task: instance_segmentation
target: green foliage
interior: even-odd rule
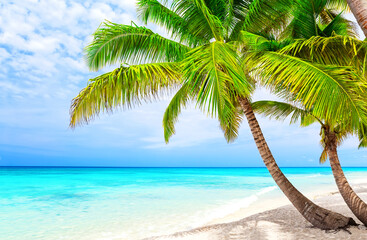
[[[248,56],[247,64],[253,66],[255,74],[264,85],[269,87],[276,91],[285,89],[294,95],[296,101],[301,101],[307,110],[311,110],[316,117],[324,119],[328,122],[333,121],[343,121],[345,125],[349,126],[352,128],[357,128],[360,121],[366,121],[366,85],[361,78],[352,67],[343,67],[332,65],[323,65],[307,61],[302,59],[277,52],[264,52],[260,54],[255,53]]]
[[[263,32],[276,31],[280,30],[285,27],[291,16],[291,13],[294,6],[294,0],[253,0],[249,7],[248,11],[245,18],[245,26],[242,30],[253,32]]]
[[[348,10],[349,10],[349,8],[348,4],[346,0],[327,0],[326,3],[326,7],[329,9]]]
[[[253,90],[253,80],[247,77],[241,66],[242,60],[229,39],[237,40],[239,30],[243,28],[246,12],[252,1],[244,0],[225,1],[221,0],[175,0],[169,3],[155,0],[138,0],[138,16],[145,24],[152,22],[167,29],[174,40],[167,39],[144,27],[124,25],[106,22],[95,32],[93,41],[86,49],[86,58],[88,66],[93,70],[97,70],[107,65],[118,63],[131,63],[144,65],[134,65],[127,68],[121,67],[110,73],[104,74],[90,81],[88,85],[73,101],[71,109],[71,126],[78,124],[86,123],[103,111],[109,112],[113,109],[120,106],[130,106],[141,101],[150,100],[157,96],[160,88],[156,83],[161,83],[165,89],[177,86],[179,79],[184,79],[178,83],[181,87],[168,107],[163,122],[166,140],[174,133],[174,125],[181,110],[190,99],[196,102],[198,107],[209,115],[218,119],[228,141],[232,140],[237,136],[242,114],[238,109],[238,98],[248,96]]]
[[[234,49],[228,44],[221,42],[214,42],[210,44],[195,48],[189,53],[182,65],[182,71],[186,93],[195,100],[199,108],[211,116],[219,119],[221,127],[225,134],[226,139],[230,141],[234,140],[238,134],[238,129],[242,118],[236,107],[238,97],[247,97],[253,89],[253,83],[246,78],[246,73],[242,70],[240,60]],[[164,122],[174,123],[178,111],[174,110],[168,110],[165,115]],[[180,101],[183,92],[179,92],[179,94],[174,97],[173,101]],[[174,131],[171,126],[165,136],[171,136]],[[181,109],[176,106],[170,104],[169,108],[176,109]],[[172,117],[169,113],[173,113]],[[163,126],[170,126],[168,124]]]
[[[174,126],[182,109],[191,101],[195,102],[197,107],[210,116],[218,119],[227,141],[233,141],[238,135],[238,130],[244,114],[239,106],[238,98],[250,98],[255,86],[255,80],[272,89],[279,95],[298,103],[304,107],[267,101],[254,103],[254,108],[259,112],[280,120],[290,116],[292,123],[301,120],[301,125],[306,126],[320,119],[333,126],[356,133],[360,130],[361,146],[367,145],[362,127],[366,120],[366,90],[365,73],[367,59],[365,44],[353,38],[353,26],[338,11],[327,8],[345,9],[345,0],[230,0],[177,0],[160,2],[159,0],[138,0],[138,16],[145,24],[154,23],[166,29],[173,40],[165,38],[145,27],[134,25],[124,25],[107,22],[103,23],[94,34],[92,43],[85,48],[87,64],[93,71],[116,63],[123,64],[120,68],[90,80],[88,84],[73,101],[70,111],[71,115],[71,127],[88,122],[102,112],[111,112],[118,107],[130,107],[143,101],[151,101],[167,91],[178,90],[166,110],[163,121],[164,133],[166,143],[175,132]]]
[[[190,92],[197,96],[197,103],[204,111],[209,113],[212,116],[219,116],[224,107],[227,103],[231,103],[234,96],[247,96],[252,90],[252,84],[246,80],[245,73],[241,67],[241,63],[236,52],[232,48],[229,44],[218,42],[210,43],[212,44],[196,48],[189,52],[188,56],[182,64],[183,76],[186,84],[190,86]]]
[[[283,48],[281,52],[287,54],[309,60],[309,61],[327,65],[349,66],[348,65],[354,66],[355,69],[360,71],[365,79],[367,52],[367,43],[359,40],[353,37],[347,36],[335,35],[331,37],[325,37],[315,36],[308,39],[297,39],[291,44]]]
[[[320,164],[324,164],[327,160],[328,159],[328,155],[326,150],[324,147],[323,150],[320,156],[319,161]]]
[[[178,117],[181,112],[183,107],[187,107],[186,106],[190,99],[189,96],[188,91],[188,87],[187,85],[183,85],[178,91],[172,99],[169,104],[164,114],[163,120],[164,136],[166,143],[168,143],[170,138],[174,133],[175,135],[175,124],[178,120]]]
[[[101,112],[112,112],[113,109],[119,107],[129,107],[138,104],[142,101],[148,101],[159,97],[159,94],[178,86],[181,82],[177,64],[171,63],[154,63],[152,64],[145,64],[125,67],[121,67],[90,80],[88,85],[80,92],[78,96],[73,99],[70,111],[71,117],[70,126],[74,127],[78,124],[87,123]]]
[[[343,123],[339,124],[335,122],[329,123],[323,120],[318,118],[314,115],[312,111],[305,110],[304,108],[296,106],[296,103],[289,103],[273,101],[258,101],[251,104],[255,112],[274,119],[283,121],[290,118],[290,124],[292,124],[300,122],[300,125],[304,127],[312,124],[316,122],[320,123],[321,127],[320,135],[321,137],[320,146],[321,144],[323,150],[319,159],[319,161],[321,164],[325,163],[328,157],[327,148],[327,134],[332,131],[336,137],[336,145],[339,147],[347,136],[352,134],[356,131],[353,129],[348,129]],[[365,132],[367,128],[362,130],[361,125],[358,130],[360,133],[361,143],[365,144]]]
[[[342,13],[331,10],[327,7],[344,7],[336,1],[318,0],[295,0],[293,6],[291,13],[292,15],[290,23],[281,34],[283,39],[289,38],[298,39],[300,38],[307,39],[314,36],[321,36],[328,37],[335,33],[342,35],[348,34],[355,36],[353,23],[342,16]]]
[[[115,24],[116,23],[105,22],[97,30],[94,34],[94,39],[92,43],[86,47],[86,60],[90,69],[94,70],[98,70],[103,67],[110,64],[130,62],[128,63],[160,62],[170,62],[179,61],[183,59],[185,55],[190,49],[189,47],[163,37],[144,27]]]
[[[360,143],[359,141],[359,145],[358,148],[367,147],[367,125],[361,122],[360,126],[358,130],[358,136]]]
[[[203,0],[188,0],[184,1],[180,0],[174,0],[171,7],[176,13],[184,18],[190,25],[190,27],[193,31],[194,35],[201,36],[206,39],[215,39],[219,41],[223,40],[224,29],[223,25],[218,16],[214,15],[212,11],[208,7]]]
[[[257,113],[261,114],[270,118],[273,118],[277,120],[284,121],[285,119],[290,117],[290,125],[295,123],[300,122],[301,126],[308,126],[312,124],[317,121],[317,118],[312,115],[312,113],[289,103],[274,101],[257,101],[252,104],[253,110]]]
[[[195,30],[191,24],[184,18],[176,13],[176,12],[165,6],[157,0],[140,0],[137,2],[138,8],[137,10],[139,19],[143,21],[146,25],[149,22],[154,23],[165,28],[171,33],[171,37],[185,43],[193,47],[203,44],[208,43],[210,39],[210,36],[195,34]]]

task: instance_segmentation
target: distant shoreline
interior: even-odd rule
[[[133,167],[129,166],[81,166],[1,166],[0,164],[0,168],[138,168],[145,169],[143,168],[152,169],[171,168],[175,169],[179,168],[186,169],[217,169],[215,168],[224,169],[238,169],[245,168],[243,169],[253,168],[257,168],[264,169],[267,167],[214,167],[153,167],[143,167],[137,166]],[[282,169],[286,169],[293,168],[297,169],[304,168],[327,169],[332,169],[328,166],[319,166],[321,167],[315,166],[304,166],[306,167],[299,166],[295,167],[291,166],[288,166],[284,167],[279,167]],[[367,168],[367,166],[343,166],[343,169],[348,168]]]

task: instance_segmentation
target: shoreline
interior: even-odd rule
[[[254,240],[273,239],[350,239],[367,239],[367,228],[362,225],[350,227],[347,232],[343,230],[337,231],[326,231],[315,228],[303,218],[284,196],[280,196],[273,199],[267,199],[254,204],[248,207],[239,210],[222,218],[215,219],[200,227],[185,231],[177,232],[169,235],[155,236],[144,238],[144,240],[216,240],[229,239],[233,240],[248,239]],[[336,186],[332,189],[328,187],[329,191],[325,191],[326,187],[305,194],[308,198],[321,206],[353,218],[359,225],[361,223],[348,208],[341,196],[337,190]],[[359,183],[353,184],[353,188],[362,199],[367,201],[367,188],[366,184]]]

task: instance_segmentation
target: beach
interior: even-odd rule
[[[67,239],[90,240],[126,240],[161,239],[272,239],[266,234],[277,231],[283,239],[307,239],[307,236],[325,236],[338,239],[365,233],[351,228],[352,235],[341,232],[329,234],[311,227],[289,203],[287,199],[275,184],[266,168],[0,168],[0,210],[0,236],[5,240],[63,240]],[[348,216],[352,216],[337,191],[330,168],[281,168],[288,178],[304,194],[324,207],[336,210]],[[366,199],[365,188],[367,184],[367,168],[345,168],[345,173],[352,186]]]
[[[358,226],[352,226],[346,230],[330,231],[322,230],[315,228],[300,215],[293,206],[288,204],[284,206],[265,211],[234,221],[229,221],[231,217],[234,218],[238,217],[240,213],[227,217],[227,221],[198,228],[188,231],[178,232],[174,234],[165,236],[147,238],[144,240],[224,240],[240,240],[244,239],[259,240],[287,239],[291,240],[302,239],[358,239],[362,240],[367,239],[367,228],[361,224],[349,209],[338,192],[325,192],[321,194],[315,195],[311,198],[314,202],[323,207],[353,218],[357,222]],[[367,199],[367,186],[363,184],[355,184],[354,187],[359,196],[366,201]],[[275,204],[286,204],[286,199]],[[220,222],[219,218],[217,221]]]

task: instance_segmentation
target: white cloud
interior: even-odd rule
[[[0,63],[1,63],[6,60],[11,56],[9,52],[5,49],[4,48],[0,48]]]
[[[64,102],[66,107],[63,111],[67,116],[67,105],[71,100],[95,73],[89,73],[82,57],[82,50],[91,40],[91,35],[101,22],[107,19],[117,22],[128,23],[135,18],[135,1],[124,1],[126,8],[110,5],[118,2],[77,1],[43,0],[37,1],[19,1],[0,3],[0,62],[2,66],[0,70],[0,99],[4,102],[10,102],[14,106],[18,104],[33,107],[44,102],[53,102],[53,106]]]
[[[143,149],[180,149],[208,144],[215,146],[226,146],[224,138],[216,120],[210,119],[192,106],[184,111],[177,124],[177,134],[171,138],[169,145],[164,144],[162,118],[169,97],[160,103],[148,104],[131,111],[118,111],[113,115],[102,115],[89,125],[72,131],[68,130],[68,110],[71,99],[87,84],[87,80],[101,73],[90,73],[84,63],[82,50],[91,40],[91,35],[105,19],[118,23],[129,24],[133,21],[137,23],[135,10],[137,1],[131,0],[80,1],[48,0],[17,0],[0,2],[0,94],[0,128],[8,130],[0,133],[0,145],[11,145],[23,147],[41,147],[56,150],[71,145],[92,151],[98,147],[107,147]],[[278,148],[306,146],[319,143],[318,126],[305,129],[259,118],[263,130],[271,145]],[[253,142],[246,121],[244,121],[238,141],[239,146]],[[267,91],[262,90],[255,93],[255,99],[275,99]],[[169,36],[165,29],[154,27],[155,31],[164,36]],[[347,142],[345,147],[354,145],[354,142]],[[104,72],[113,68],[109,66]]]

